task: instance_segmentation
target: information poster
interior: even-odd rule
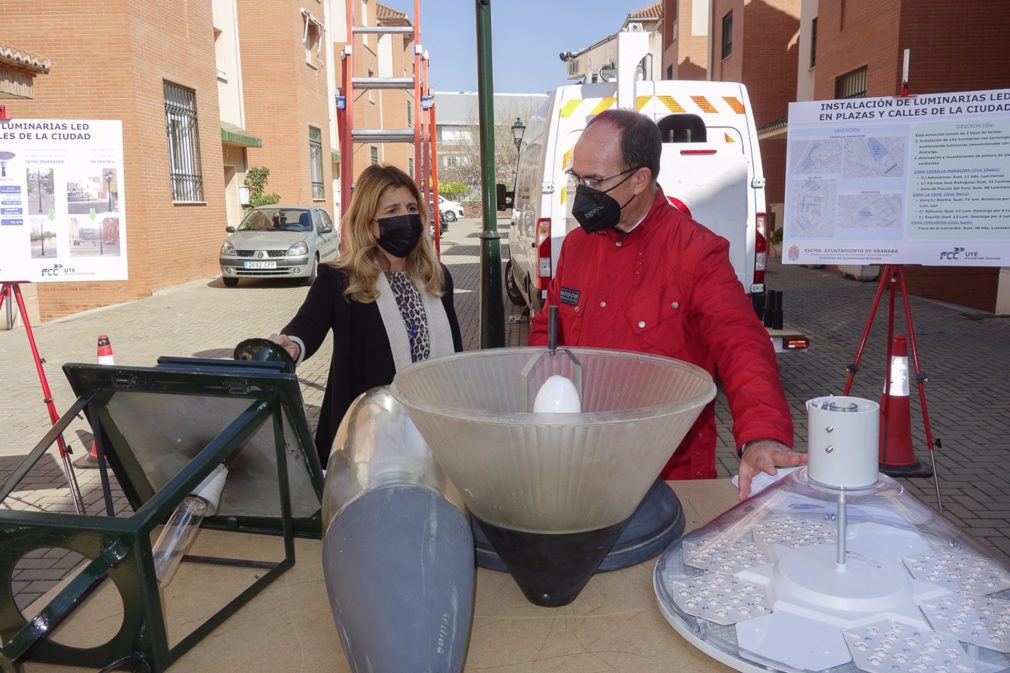
[[[16,119],[0,123],[0,280],[38,282],[127,280],[126,220],[121,122],[117,120],[93,120],[87,121]]]
[[[1010,266],[1010,89],[891,98],[868,98],[790,103],[789,112],[783,247],[783,262],[802,264],[916,264],[940,266]]]

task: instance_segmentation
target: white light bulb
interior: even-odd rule
[[[562,375],[553,375],[544,382],[536,396],[533,409],[534,413],[581,413],[581,403],[578,391],[572,381]]]

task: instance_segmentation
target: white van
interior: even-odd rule
[[[766,250],[764,180],[755,124],[745,86],[726,81],[636,81],[635,108],[658,123],[664,141],[658,180],[668,198],[701,223],[730,242],[730,258],[740,281],[759,309],[763,309]],[[527,124],[520,155],[509,235],[510,260],[506,268],[505,285],[512,302],[539,310],[556,267],[563,237],[578,224],[570,213],[574,194],[569,193],[565,171],[571,167],[573,149],[589,118],[616,105],[617,82],[561,86]]]

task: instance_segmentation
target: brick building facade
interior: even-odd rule
[[[236,225],[243,213],[244,179],[249,166],[265,166],[271,170],[266,192],[275,192],[287,203],[315,203],[334,213],[333,170],[334,166],[332,50],[333,34],[343,29],[343,15],[327,17],[339,0],[276,0],[265,4],[254,0],[168,0],[156,3],[104,0],[88,3],[60,0],[40,5],[22,0],[0,3],[0,43],[10,42],[31,53],[45,53],[51,66],[45,77],[37,80],[33,100],[13,100],[6,104],[9,116],[25,119],[117,119],[123,122],[124,170],[129,280],[120,282],[35,284],[27,291],[35,319],[47,320],[79,311],[148,296],[156,289],[218,274],[218,253],[226,225]]]
[[[262,139],[262,147],[249,149],[250,166],[265,166],[271,170],[266,192],[278,192],[284,202],[302,204],[314,203],[332,211],[332,167],[329,123],[330,105],[327,86],[326,38],[322,26],[322,8],[319,2],[300,3],[294,0],[275,0],[265,3],[258,0],[237,0],[247,123],[249,129]]]
[[[45,53],[51,64],[50,73],[36,81],[34,101],[9,101],[8,114],[15,118],[122,119],[130,280],[117,282],[37,284],[38,315],[44,320],[93,307],[131,300],[149,295],[153,289],[215,274],[225,218],[222,171],[209,169],[222,165],[211,4],[172,0],[156,3],[138,3],[125,0],[97,0],[88,4],[63,0],[40,4],[26,0],[8,0],[0,5],[0,29],[3,38],[29,51]],[[165,81],[194,91],[200,141],[199,161],[205,169],[202,178],[203,199],[184,203],[174,201],[166,137]]]
[[[756,124],[760,129],[785,116],[795,94],[801,0],[776,0],[772,2],[747,2],[743,0],[712,0],[712,79],[740,82],[747,86]],[[781,138],[760,139],[760,144],[766,182],[766,201],[772,213],[774,204],[784,203],[785,140]]]
[[[840,2],[820,2],[817,8],[817,48],[814,92],[816,100],[837,98],[836,88],[865,83],[862,90],[846,92],[868,96],[893,96],[899,94],[904,49],[910,49],[909,94],[918,94],[1010,88],[1010,72],[1006,65],[1006,34],[1010,24],[1010,4],[1002,0],[905,0],[890,2],[877,2],[873,0],[844,0]],[[1010,313],[1010,269],[955,267],[908,266],[905,271],[909,292],[998,313]]]
[[[709,61],[708,38],[710,30],[710,10],[711,0],[663,0],[663,52],[662,75],[664,79],[679,80],[704,80],[708,78]]]

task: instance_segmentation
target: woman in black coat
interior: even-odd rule
[[[317,351],[329,330],[333,332],[333,353],[315,440],[321,463],[325,467],[338,426],[353,399],[368,389],[391,383],[395,372],[413,362],[462,350],[460,331],[453,303],[453,281],[447,269],[439,263],[430,239],[423,234],[427,229],[427,217],[420,191],[408,175],[394,166],[371,165],[359,177],[350,204],[341,221],[342,251],[338,262],[319,265],[318,275],[296,315],[273,340],[283,346],[299,364]]]

